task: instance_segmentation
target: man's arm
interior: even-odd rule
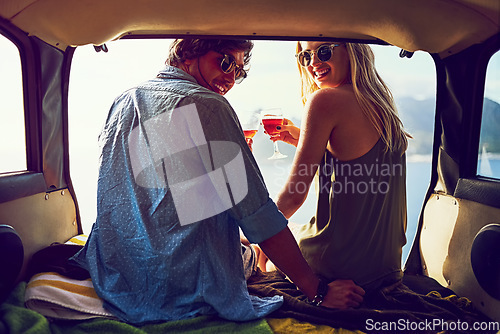
[[[293,236],[288,227],[285,228],[273,236],[259,243],[259,245],[266,255],[281,271],[285,273],[300,290],[307,296],[309,300],[313,300],[316,294],[319,283],[319,279],[313,272],[302,255],[298,246]],[[363,299],[364,290],[349,280],[335,280],[329,284],[328,292],[321,306],[342,309],[359,306]]]

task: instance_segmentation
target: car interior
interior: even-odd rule
[[[3,273],[0,281],[2,311],[16,313],[8,304],[19,285],[27,283],[30,264],[34,254],[55,243],[63,243],[84,233],[78,193],[71,171],[69,120],[74,112],[68,103],[74,56],[79,48],[93,46],[95,52],[106,52],[113,41],[189,38],[237,38],[271,42],[314,40],[365,43],[373,45],[390,45],[399,48],[401,58],[411,58],[414,53],[426,53],[432,58],[435,68],[435,103],[430,121],[435,125],[429,139],[432,143],[430,175],[416,223],[415,238],[409,242],[409,254],[403,263],[408,285],[413,284],[424,291],[440,289],[468,299],[480,313],[493,322],[500,323],[500,170],[484,169],[489,156],[492,164],[500,158],[500,3],[494,0],[433,0],[412,3],[393,0],[314,1],[310,3],[260,0],[247,3],[226,0],[181,2],[150,0],[144,2],[108,0],[69,1],[55,0],[5,0],[0,2],[0,53],[13,51],[16,61],[13,65],[0,58],[0,71],[15,70],[13,77],[5,76],[1,84],[4,103],[0,103],[0,128],[3,133],[0,151],[0,264]],[[250,329],[240,324],[231,329],[243,332]],[[4,319],[1,326],[8,327],[11,323]],[[88,102],[92,108],[92,96]]]

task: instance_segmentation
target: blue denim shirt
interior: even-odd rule
[[[216,314],[225,319],[243,321],[262,317],[282,306],[282,297],[260,298],[249,295],[244,275],[239,232],[239,227],[251,242],[258,243],[274,235],[286,227],[287,222],[270,198],[255,160],[245,141],[237,116],[225,98],[199,85],[193,77],[174,67],[166,67],[156,78],[125,92],[115,100],[99,139],[102,150],[98,184],[98,215],[86,245],[73,259],[90,272],[95,289],[107,308],[123,321],[136,324],[154,321],[177,320],[201,315]],[[205,210],[214,210],[210,201],[206,199],[219,191],[197,192],[196,187],[188,188],[194,172],[202,176],[211,170],[197,163],[207,147],[206,143],[231,143],[234,155],[240,160],[240,165],[225,164],[234,157],[223,157],[226,181],[236,195],[247,194],[237,199],[233,196],[231,206],[220,208],[203,216]],[[180,190],[186,190],[183,195],[189,205],[184,211],[203,215],[201,220],[182,224],[175,199]],[[198,116],[193,127],[185,120],[183,111],[194,106]],[[190,154],[171,154],[167,160],[165,151]],[[222,199],[228,191],[223,187],[220,193]],[[177,172],[176,177],[172,179],[172,171]],[[180,150],[177,146],[191,149]]]

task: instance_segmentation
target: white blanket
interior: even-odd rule
[[[69,278],[54,272],[44,272],[33,276],[28,283],[25,294],[25,306],[47,317],[72,320],[80,320],[101,317],[116,319],[113,314],[103,308],[103,301],[95,292],[91,279],[83,280],[78,280]],[[71,239],[65,243],[83,245],[88,237],[84,235],[79,235]]]

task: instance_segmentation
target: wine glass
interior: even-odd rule
[[[252,114],[248,116],[243,118],[243,121],[241,125],[243,130],[246,141],[250,149],[252,151],[252,147],[253,139],[252,139],[258,131],[258,130],[260,123],[260,118],[258,113],[252,113]]]
[[[262,124],[266,132],[271,138],[279,136],[279,132],[275,127],[283,125],[283,114],[280,108],[274,108],[272,109],[266,109],[262,110],[261,114]],[[276,140],[273,144],[274,148],[274,152],[272,156],[267,159],[280,159],[285,158],[288,156],[283,154],[279,151],[278,142]]]

